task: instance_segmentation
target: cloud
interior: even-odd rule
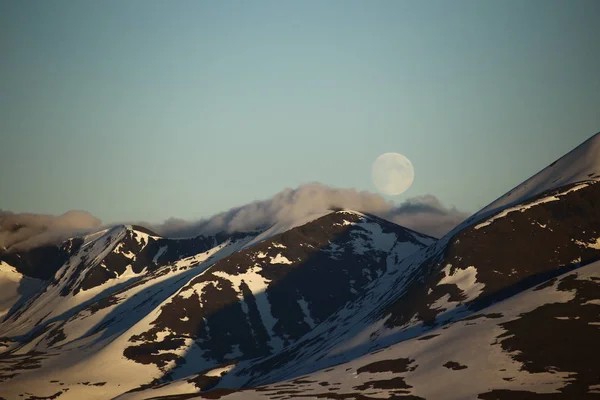
[[[164,236],[171,237],[189,237],[201,234],[206,235],[224,231],[229,232],[253,231],[269,227],[279,222],[290,223],[332,209],[350,209],[376,215],[411,229],[436,237],[441,237],[469,216],[455,208],[444,207],[434,195],[428,195],[409,199],[399,205],[395,205],[377,194],[353,189],[339,189],[317,183],[303,185],[295,189],[286,189],[270,198],[234,208],[207,219],[192,222],[181,219],[171,218],[158,225],[139,223]],[[68,238],[98,230],[101,226],[101,221],[90,213],[83,211],[71,211],[58,216],[22,213],[18,214],[0,210],[0,252],[4,249],[11,251],[26,250],[38,246],[61,243]]]
[[[64,214],[57,216],[40,214],[20,213],[16,213],[0,210],[0,250],[5,249],[12,251],[24,250],[45,245],[60,243],[68,238],[94,230],[100,227],[101,221],[89,213],[84,211],[70,211]]]
[[[266,200],[258,201],[218,214],[208,219],[195,222],[172,218],[161,225],[150,227],[163,236],[180,237],[215,233],[221,231],[231,232],[238,231],[249,231],[266,228],[278,222],[289,222],[331,209],[350,209],[376,215],[414,230],[437,237],[441,237],[465,219],[469,215],[456,209],[443,206],[435,196],[429,195],[409,199],[397,206],[378,195],[369,192],[352,189],[339,189],[316,183],[302,185],[296,189],[287,189]]]
[[[436,237],[441,237],[467,218],[469,214],[458,210],[454,207],[445,207],[434,195],[426,195],[408,199],[397,207],[393,207],[389,212],[379,215],[383,218],[391,221],[399,225]]]

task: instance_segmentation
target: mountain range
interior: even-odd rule
[[[336,208],[288,223],[248,232],[226,232],[182,238],[163,237],[139,225],[120,225],[70,239],[61,244],[0,253],[0,399],[318,399],[600,399],[600,187],[600,132],[474,215],[441,238],[434,238],[361,211]]]

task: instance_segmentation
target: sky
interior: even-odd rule
[[[171,217],[198,219],[310,182],[374,192],[370,166],[380,153],[399,152],[411,159],[415,169],[415,183],[403,195],[386,198],[400,203],[416,196],[433,195],[446,205],[472,214],[600,130],[600,2],[596,0],[418,1],[389,0],[267,1],[30,1],[4,1],[0,3],[0,209],[21,212],[60,214],[70,210],[86,210],[106,222],[125,220],[161,221]]]

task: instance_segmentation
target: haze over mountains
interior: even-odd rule
[[[126,225],[99,228],[99,220],[80,213],[28,224],[16,220],[4,226],[2,239],[5,249],[0,256],[0,297],[3,319],[0,325],[0,396],[4,398],[110,399],[189,398],[258,399],[321,398],[340,399],[591,399],[600,397],[600,375],[597,362],[600,351],[600,185],[600,133],[469,218],[430,199],[394,207],[377,196],[313,184],[282,192],[272,199],[238,208],[196,224],[171,222],[161,227]],[[80,228],[86,234],[61,237]],[[448,233],[437,239],[433,229]],[[443,217],[436,225],[432,215]]]
[[[236,207],[207,219],[198,221],[188,221],[172,217],[160,225],[140,222],[133,223],[145,226],[165,237],[183,237],[214,234],[220,232],[232,232],[265,229],[276,223],[292,224],[299,220],[333,209],[350,209],[374,214],[401,225],[438,237],[443,235],[469,215],[452,207],[446,207],[433,195],[418,196],[409,199],[397,206],[378,195],[369,192],[335,188],[316,183],[302,185],[296,189],[286,189],[268,199],[251,203],[240,207]],[[21,213],[17,214],[0,210],[0,249],[18,251],[49,244],[59,244],[71,237],[95,231],[102,227],[101,221],[87,212],[74,210],[58,216]],[[107,229],[118,224],[103,225]],[[123,224],[132,224],[128,221]]]

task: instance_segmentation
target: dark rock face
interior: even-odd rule
[[[401,358],[403,359],[384,360],[372,363],[364,366],[357,369],[358,374],[367,372],[370,373],[375,373],[390,372],[399,373],[416,370],[416,366],[408,367],[416,360],[407,359]]]
[[[14,267],[17,271],[26,276],[33,278],[45,280],[51,279],[61,266],[67,261],[70,256],[76,252],[81,245],[82,239],[72,239],[59,246],[46,246],[34,248],[30,250],[21,252],[12,252],[0,253],[0,261],[3,261]]]
[[[531,373],[548,372],[570,372],[570,379],[561,391],[566,398],[583,398],[592,385],[600,385],[600,375],[598,371],[598,356],[600,352],[599,330],[600,324],[600,280],[588,279],[579,279],[574,275],[569,275],[558,282],[557,290],[573,294],[573,299],[564,303],[549,303],[523,315],[519,318],[502,324],[506,332],[497,338],[503,349],[511,354],[513,358],[523,364],[523,369]]]
[[[485,220],[470,226],[457,233],[442,252],[423,263],[416,279],[386,312],[391,313],[388,326],[403,326],[414,317],[431,326],[436,325],[436,318],[444,312],[444,308],[436,308],[435,303],[444,297],[447,302],[466,305],[473,310],[478,310],[575,268],[600,259],[600,247],[595,244],[600,235],[600,184],[591,184],[583,189],[569,191],[577,185],[572,185],[544,193],[530,200],[505,216],[494,215],[487,218],[494,219],[489,225],[485,225]],[[457,285],[443,283],[444,278],[470,270],[480,287],[474,298],[468,298]],[[555,195],[560,200],[540,202]],[[541,203],[529,208],[531,203]]]
[[[449,369],[454,370],[459,370],[466,369],[469,368],[465,365],[461,365],[460,363],[453,361],[447,361],[443,366]]]

